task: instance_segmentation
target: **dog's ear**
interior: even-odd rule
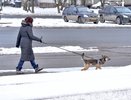
[[[102,57],[108,57],[106,55],[102,55]]]
[[[104,55],[100,55],[103,57],[104,57]]]

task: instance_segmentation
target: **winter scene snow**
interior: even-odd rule
[[[131,100],[131,65],[126,65],[124,66],[116,66],[118,67],[110,66],[104,67],[103,66],[101,70],[95,70],[94,66],[88,69],[90,70],[85,71],[81,71],[82,66],[81,68],[80,66],[64,68],[47,68],[43,69],[40,73],[36,74],[34,73],[33,69],[23,69],[23,71],[28,74],[24,74],[16,75],[17,74],[9,75],[2,75],[2,73],[15,73],[15,67],[14,65],[14,70],[0,70],[0,74],[3,76],[0,76],[0,99],[3,100]],[[94,24],[90,23],[81,24],[74,22],[70,22],[66,23],[62,18],[36,18],[35,16],[33,26],[36,27],[47,28],[51,29],[52,27],[55,28],[65,28],[63,27],[70,28],[93,28],[97,27],[102,28],[106,28],[110,27],[121,28],[126,27],[127,29],[131,27],[131,25],[119,25],[112,23],[111,22]],[[5,14],[14,15],[30,16],[39,15],[37,16],[45,15],[52,16],[54,15],[61,16],[61,12],[60,14],[57,13],[57,9],[55,8],[48,8],[50,9],[45,8],[45,9],[37,7],[35,9],[35,13],[32,13],[28,12],[28,13],[21,8],[10,7],[6,6],[8,7],[3,7],[3,9],[1,12],[0,27],[6,28],[11,27],[18,27],[18,29],[21,25],[21,21],[25,18],[8,18],[10,17],[5,18],[1,17]],[[83,52],[95,52],[95,53],[99,52],[99,48],[97,47],[82,48],[81,46],[66,45],[59,47],[51,46],[37,47],[33,47],[33,50],[35,54],[43,54],[68,53],[64,49],[71,51],[80,53]],[[14,42],[14,47],[0,47],[0,56],[6,55],[7,56],[12,55],[16,55],[20,56],[20,48],[16,48]],[[98,13],[98,9],[94,9],[93,8],[94,12]],[[0,63],[5,63],[6,65],[6,62],[2,62]],[[0,32],[1,35],[3,33],[1,32]]]

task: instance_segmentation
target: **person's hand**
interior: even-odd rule
[[[40,42],[43,43],[42,38],[42,37],[41,35]]]
[[[17,48],[19,48],[19,45],[16,45]]]
[[[40,42],[43,43],[42,39],[40,39]]]

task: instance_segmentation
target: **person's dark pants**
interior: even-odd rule
[[[24,61],[20,59],[20,60],[17,67],[16,66],[16,70],[21,71],[23,65],[25,61]],[[38,63],[37,65],[34,60],[30,60],[30,62],[33,68],[36,69],[38,67]]]

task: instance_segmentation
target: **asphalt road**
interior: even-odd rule
[[[28,16],[29,15],[23,15],[17,14],[19,15],[14,14],[16,15],[6,14],[2,14],[1,16],[0,14],[0,18],[24,18]],[[34,18],[58,18],[56,19],[61,18],[63,17],[59,15],[49,15],[51,16],[47,15],[30,15]]]
[[[81,46],[81,47],[86,49],[89,47],[97,47],[99,50],[99,52],[85,52],[86,54],[87,55],[97,59],[101,57],[102,54],[108,55],[112,59],[104,65],[104,67],[111,66],[117,67],[118,66],[122,66],[129,65],[131,62],[131,33],[130,35],[131,29],[125,28],[100,28],[72,29],[65,28],[60,29],[54,28],[49,29],[43,28],[34,28],[34,34],[38,36],[43,36],[43,40],[48,43],[53,43],[47,45],[50,46],[65,46],[69,45],[76,46]],[[36,58],[36,62],[41,66],[47,68],[60,68],[75,67],[79,67],[83,66],[83,61],[82,61],[80,56],[69,52],[65,53],[61,53],[45,54],[35,54]],[[4,28],[0,28],[0,47],[10,48],[15,46],[16,38],[19,28],[15,28],[8,27]],[[5,70],[14,69],[17,65],[20,55],[0,55],[0,70]],[[34,42],[33,44],[34,48],[36,46],[47,46],[36,42]],[[24,65],[24,68],[31,68],[30,63],[26,62]]]

